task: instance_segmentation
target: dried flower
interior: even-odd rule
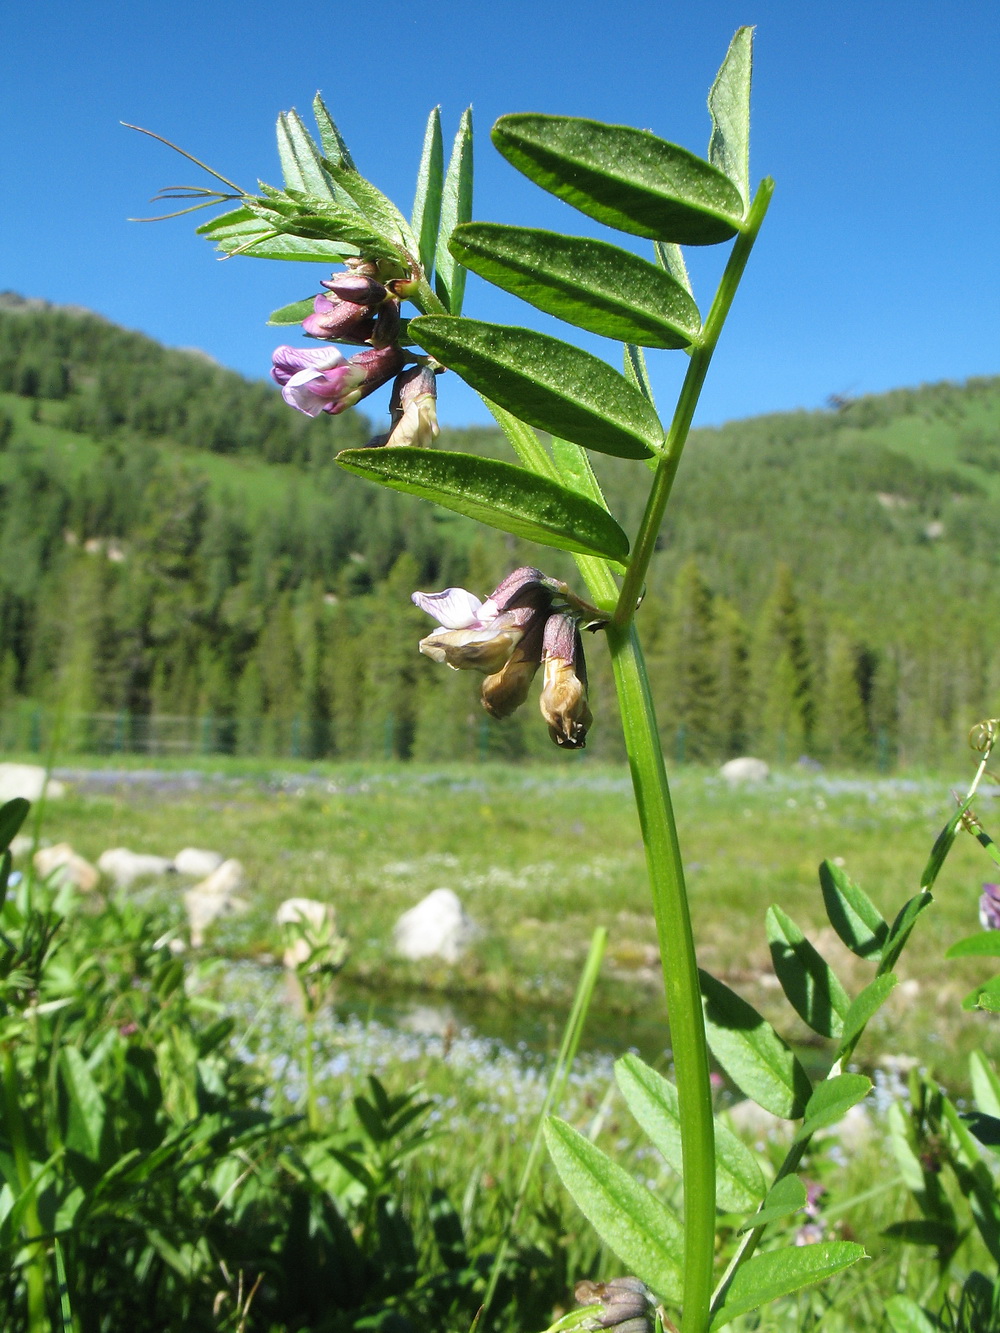
[[[983,890],[979,902],[979,919],[984,930],[1000,930],[1000,884],[990,883],[983,883]]]
[[[405,371],[396,378],[390,403],[392,426],[384,443],[393,446],[429,447],[439,433],[436,411],[436,377],[430,369],[424,366],[417,366]]]
[[[414,592],[411,601],[439,621],[440,627],[420,642],[419,650],[434,660],[446,663],[454,669],[473,669],[488,673],[498,672],[506,665],[540,609],[525,599],[525,590],[539,588],[546,611],[551,603],[551,594],[540,581],[545,579],[539,570],[525,568],[508,577],[484,603],[465,589],[450,588],[436,594]]]
[[[442,627],[420,641],[420,651],[457,669],[469,668],[488,673],[480,691],[483,707],[498,720],[510,716],[525,700],[538,667],[544,664],[544,682],[539,704],[554,743],[566,748],[582,748],[593,718],[587,701],[587,678],[578,619],[583,612],[600,614],[573,597],[565,585],[532,567],[521,567],[506,578],[484,603],[464,589],[449,589],[437,594],[413,593],[413,602],[438,619]]]
[[[550,737],[558,745],[565,748],[582,748],[593,719],[587,700],[587,676],[581,637],[575,620],[564,614],[551,614],[545,624],[542,648],[543,687],[539,702],[542,714],[548,725]]]

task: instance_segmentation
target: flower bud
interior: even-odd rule
[[[582,643],[575,621],[559,612],[549,616],[545,625],[542,648],[543,686],[539,702],[542,714],[547,723],[551,739],[559,746],[572,749],[584,747],[587,732],[593,720],[587,699],[587,678]]]
[[[303,331],[309,337],[335,341],[365,343],[372,337],[376,328],[376,317],[367,306],[336,298],[332,301],[321,295],[314,297],[314,312],[303,321]]]
[[[395,343],[399,333],[400,323],[399,302],[394,300],[386,300],[378,309],[374,332],[371,336],[372,345],[380,346]]]
[[[643,1283],[635,1277],[620,1277],[605,1283],[584,1281],[577,1284],[574,1295],[580,1304],[599,1304],[602,1313],[588,1320],[586,1326],[592,1329],[613,1330],[617,1333],[652,1333],[654,1326],[654,1307],[650,1293]]]
[[[424,366],[417,366],[405,371],[396,379],[390,403],[390,410],[393,424],[386,443],[393,446],[429,447],[439,433],[436,411],[436,386],[434,373]]]
[[[379,306],[387,298],[387,289],[373,277],[358,273],[341,273],[328,280],[321,280],[321,284],[341,300],[364,306]]]
[[[395,297],[401,299],[407,299],[416,293],[419,289],[419,282],[416,278],[410,277],[389,280],[386,285],[390,293]]]

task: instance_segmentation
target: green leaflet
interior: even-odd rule
[[[772,1221],[777,1220],[795,1213],[807,1204],[807,1191],[799,1177],[794,1175],[781,1177],[768,1192],[759,1212],[755,1213],[736,1231],[739,1234],[765,1226]]]
[[[615,1064],[616,1081],[631,1112],[657,1150],[679,1174],[683,1171],[678,1098],[675,1086],[634,1055],[626,1055]],[[715,1125],[716,1169],[716,1202],[718,1207],[731,1212],[744,1212],[756,1207],[764,1196],[767,1187],[754,1155],[723,1121],[716,1119]]]
[[[313,103],[313,110],[319,132],[324,157],[331,163],[352,170],[356,169],[351,155],[346,144],[320,95],[317,93]]]
[[[283,194],[270,194],[245,198],[246,207],[277,231],[301,237],[314,238],[355,246],[368,257],[400,260],[399,246],[374,227],[360,211],[331,200],[321,200],[290,189]]]
[[[923,890],[905,904],[894,921],[884,946],[878,970],[879,974],[887,973],[893,968],[903,950],[917,919],[933,902],[931,892]]]
[[[698,309],[686,289],[664,270],[619,247],[599,241],[567,236],[544,230],[487,223],[468,223],[453,231],[450,250],[465,266],[490,282],[547,313],[586,330],[622,342],[658,348],[684,348],[700,335],[701,325]]]
[[[608,507],[586,451],[569,441],[553,436],[550,441],[551,452],[558,472],[563,481],[574,490],[599,504],[604,508]]]
[[[889,926],[864,892],[852,882],[842,870],[828,860],[822,863],[819,870],[821,888],[828,917],[839,938],[858,956],[878,961],[889,933]]]
[[[844,1073],[825,1080],[817,1085],[807,1104],[803,1123],[796,1135],[797,1140],[805,1138],[819,1130],[840,1121],[849,1109],[868,1095],[873,1085],[867,1077],[859,1074]]]
[[[473,165],[472,115],[470,107],[463,113],[455,139],[443,185],[440,210],[440,221],[434,262],[436,294],[449,312],[454,315],[461,315],[466,278],[465,268],[451,254],[448,245],[452,232],[457,225],[468,222],[472,214]]]
[[[709,1326],[712,1333],[737,1317],[788,1294],[833,1275],[867,1256],[862,1246],[851,1242],[829,1242],[818,1244],[788,1247],[755,1256],[737,1270],[726,1292],[721,1307],[717,1309]]]
[[[974,1099],[979,1110],[988,1115],[1000,1118],[1000,1079],[981,1051],[974,1051],[970,1057],[970,1076]]]
[[[519,537],[561,549],[623,561],[628,553],[628,538],[609,513],[594,502],[545,477],[538,476],[512,464],[465,454],[411,447],[344,450],[335,459],[346,470],[431,501]]]
[[[706,972],[700,971],[708,1043],[719,1064],[745,1094],[765,1109],[785,1119],[797,1119],[802,1116],[811,1093],[811,1086],[807,1074],[789,1047],[755,1009],[721,982]]]
[[[656,241],[654,245],[654,250],[658,264],[679,283],[693,296],[693,291],[684,256],[681,247],[673,243]]]
[[[528,113],[503,116],[496,122],[491,136],[495,146],[508,161],[537,184],[594,219],[622,231],[657,240],[696,245],[716,244],[736,235],[745,209],[737,187],[721,172],[693,154],[646,131],[579,118]]]
[[[963,999],[961,1007],[965,1010],[973,1010],[977,1009],[992,1013],[1000,1013],[1000,977],[996,977],[978,986]]]
[[[334,264],[359,254],[357,246],[315,239],[307,239],[279,233],[248,208],[242,207],[219,216],[198,227],[196,231],[217,243],[219,249],[228,254],[238,251],[253,257]]]
[[[92,1076],[81,1053],[76,1047],[66,1045],[60,1053],[59,1072],[64,1120],[63,1138],[67,1148],[80,1154],[95,1164],[100,1156],[106,1111],[104,1097]]]
[[[840,1056],[852,1051],[857,1040],[873,1016],[882,1006],[898,983],[898,979],[894,973],[889,972],[876,977],[854,1000],[844,1018],[839,1051]]]
[[[318,149],[295,110],[279,115],[277,123],[277,137],[279,156],[286,188],[297,190],[307,195],[336,201],[337,194],[323,167]]]
[[[753,40],[753,27],[740,27],[735,34],[709,94],[708,103],[713,125],[708,152],[708,161],[728,177],[739,191],[745,204],[749,204],[750,194],[749,169],[749,135]]]
[[[918,1304],[906,1295],[898,1294],[893,1296],[886,1302],[885,1313],[893,1333],[937,1333],[938,1326],[929,1319]]]
[[[441,213],[443,182],[443,148],[440,115],[440,108],[436,107],[431,112],[428,119],[422,151],[411,221],[411,229],[418,241],[419,257],[425,277],[429,279],[432,273]]]
[[[313,313],[314,303],[314,298],[310,297],[291,303],[272,312],[267,322],[273,326],[284,326],[300,324],[307,317]]]
[[[600,359],[559,340],[530,330],[446,316],[422,316],[410,322],[410,333],[423,347],[485,396],[529,424],[587,448],[622,457],[645,458],[662,444],[662,430],[653,408],[625,378]]]
[[[986,930],[961,939],[951,946],[946,952],[945,958],[953,958],[975,956],[1000,957],[1000,931],[992,930]]]
[[[774,970],[788,999],[802,1019],[815,1031],[824,1037],[839,1037],[842,1027],[842,1021],[850,1006],[850,1000],[845,990],[823,958],[786,913],[779,907],[771,906],[766,914],[766,928]]]
[[[370,225],[375,232],[393,247],[396,259],[401,258],[397,250],[404,250],[416,258],[417,242],[406,220],[392,202],[374,185],[355,170],[326,161],[325,166],[336,183]]]
[[[602,1239],[630,1271],[641,1279],[660,1297],[679,1301],[682,1292],[681,1263],[684,1237],[676,1215],[645,1187],[637,1183],[626,1171],[568,1125],[553,1117],[545,1122],[545,1137],[548,1150],[564,1186]]]
[[[30,803],[24,798],[16,797],[3,804],[0,808],[0,848],[7,848],[22,825],[30,809]]]

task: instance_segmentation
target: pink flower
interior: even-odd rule
[[[376,324],[375,312],[366,305],[335,297],[331,299],[319,294],[314,299],[314,312],[303,321],[302,328],[307,335],[314,338],[345,342],[365,343],[374,335]]]
[[[335,348],[305,349],[281,346],[273,354],[272,376],[282,388],[282,395],[287,404],[314,418],[322,411],[334,416],[354,405],[397,373],[406,356],[398,347],[372,348],[347,360]]]

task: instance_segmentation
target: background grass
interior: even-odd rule
[[[432,994],[462,1001],[493,999],[492,1022],[514,1038],[551,1013],[553,1031],[570,996],[595,925],[608,926],[610,945],[594,1008],[600,1041],[622,1050],[636,1039],[648,1050],[663,1022],[662,991],[639,832],[625,771],[587,762],[568,768],[287,765],[276,771],[260,760],[63,770],[70,794],[48,806],[43,831],[48,842],[67,841],[92,860],[113,845],[170,856],[186,845],[207,846],[243,862],[247,872],[247,914],[220,920],[209,934],[207,950],[270,965],[281,952],[273,915],[281,899],[302,894],[333,903],[352,947],[341,985],[361,1010],[367,1000]],[[764,929],[765,909],[776,901],[809,934],[853,994],[868,981],[870,967],[845,950],[826,922],[816,868],[825,857],[837,858],[890,919],[917,887],[931,844],[955,805],[951,785],[942,774],[887,778],[786,772],[759,786],[732,789],[712,771],[681,769],[673,786],[701,962],[755,1004],[796,1044],[816,1041],[790,1011],[773,976]],[[983,960],[943,961],[950,943],[977,929],[977,901],[990,865],[972,837],[962,836],[938,882],[935,906],[915,931],[900,968],[902,983],[867,1038],[861,1058],[910,1051],[951,1083],[964,1081],[967,1051],[989,1040],[993,1019],[960,1010],[961,997],[986,975]],[[483,933],[459,964],[403,962],[392,951],[392,928],[399,915],[441,885],[453,888]],[[130,890],[161,901],[179,928],[183,924],[182,890],[191,881],[174,876]],[[977,806],[988,828],[992,798],[986,794]]]

